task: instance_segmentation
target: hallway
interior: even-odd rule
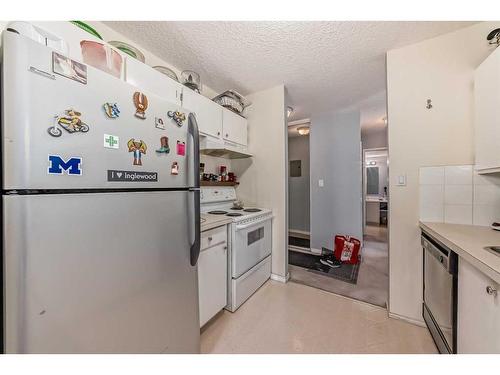
[[[357,284],[352,284],[313,272],[301,267],[289,265],[290,279],[292,281],[310,286],[330,292],[342,295],[379,306],[385,307],[388,299],[388,256],[387,233],[387,227],[367,225],[366,229],[366,233],[364,237],[364,243]]]

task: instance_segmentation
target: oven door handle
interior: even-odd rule
[[[247,224],[237,224],[235,227],[236,231],[242,230],[264,223],[264,222],[273,218],[273,216],[266,216],[265,219],[259,219],[255,221],[253,221]]]

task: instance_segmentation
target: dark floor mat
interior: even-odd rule
[[[288,244],[292,246],[295,246],[309,249],[310,247],[310,240],[308,239],[291,236],[289,236],[289,240]]]
[[[332,268],[326,265],[320,264],[320,255],[306,254],[290,250],[289,253],[289,263],[296,266],[307,268],[311,272],[334,278],[352,284],[356,284],[358,276],[360,262],[354,265],[348,264],[342,264],[342,266],[338,268]]]

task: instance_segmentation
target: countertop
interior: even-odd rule
[[[224,225],[228,224],[232,222],[231,218],[223,215],[219,215],[201,214],[201,232],[218,227]]]
[[[383,197],[375,196],[368,196],[368,194],[365,198],[365,201],[369,203],[388,203],[387,198]]]
[[[420,227],[432,237],[433,237],[484,273],[496,282],[500,284],[500,256],[492,253],[483,248],[487,246],[500,245],[500,231],[496,231],[488,227],[484,226],[465,225],[425,222],[420,222]]]

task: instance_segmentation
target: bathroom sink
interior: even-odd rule
[[[486,246],[484,249],[497,255],[500,256],[500,246]]]

